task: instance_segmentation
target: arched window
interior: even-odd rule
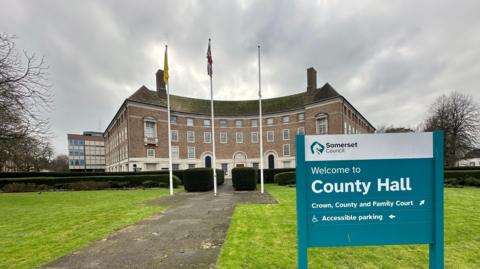
[[[328,134],[328,114],[324,113],[320,113],[316,115],[316,134]]]

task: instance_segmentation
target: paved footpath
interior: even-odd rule
[[[214,268],[222,245],[225,239],[235,204],[240,203],[273,203],[277,202],[267,193],[262,195],[259,191],[245,192],[235,192],[230,184],[225,184],[219,187],[218,194],[215,198],[213,192],[201,193],[178,193],[171,197],[164,197],[150,202],[171,205],[166,211],[116,232],[104,239],[96,242],[82,249],[48,264],[42,268],[49,269],[72,268],[140,268],[144,269],[155,268]]]

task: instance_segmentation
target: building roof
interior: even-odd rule
[[[275,98],[265,99],[262,100],[262,112],[268,114],[279,113],[294,110],[303,109],[306,104],[327,100],[341,96],[334,88],[327,83],[320,88],[315,90],[310,93],[304,92],[292,95]],[[233,101],[215,100],[214,103],[215,116],[245,116],[258,114],[258,100],[249,100]],[[172,111],[178,112],[210,115],[210,100],[206,99],[199,99],[174,95],[170,95],[171,107]],[[166,98],[159,95],[156,91],[152,91],[143,86],[126,100],[140,103],[167,107]]]

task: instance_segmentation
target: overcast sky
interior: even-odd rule
[[[318,73],[318,87],[328,82],[344,96],[375,126],[390,124],[414,127],[424,119],[430,103],[438,96],[455,90],[472,95],[476,102],[480,102],[480,1],[450,1],[446,0],[418,1],[336,1],[332,0],[314,1],[129,1],[77,1],[47,0],[39,1],[1,0],[0,31],[17,35],[17,48],[44,55],[50,67],[50,79],[53,85],[54,109],[49,115],[54,137],[52,141],[58,153],[66,153],[66,133],[80,133],[85,130],[103,131],[123,101],[142,85],[155,90],[155,71],[163,66],[164,45],[169,44],[170,82],[172,93],[197,98],[210,98],[205,56],[208,38],[212,37],[212,51],[214,63],[214,96],[218,99],[255,99],[258,90],[257,71],[257,44],[262,45],[262,87],[265,98],[298,93],[306,89],[306,68],[314,66]]]

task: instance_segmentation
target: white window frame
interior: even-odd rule
[[[290,130],[288,129],[283,129],[282,132],[282,137],[284,141],[286,141],[290,140]],[[285,137],[285,134],[287,134],[287,137]]]
[[[243,127],[243,120],[235,120],[235,126],[236,128],[240,128]]]
[[[147,158],[155,158],[155,149],[152,149],[148,148],[147,151]],[[153,155],[150,154],[150,152],[153,152]]]
[[[212,137],[211,132],[204,132],[204,143],[211,143],[212,141]],[[208,137],[209,139],[206,138]]]
[[[297,130],[297,135],[304,134],[305,134],[305,130],[304,127],[298,127]],[[302,130],[302,133],[299,131]]]
[[[145,119],[144,122],[144,136],[148,138],[156,138],[157,136],[156,125],[156,121],[152,119]],[[148,136],[147,133],[147,128],[148,123],[154,124],[153,125],[153,132],[152,136]]]
[[[173,142],[177,142],[179,141],[178,130],[171,130],[171,141]],[[177,137],[176,138],[176,139],[173,138]],[[176,136],[173,135],[175,134]]]
[[[211,127],[211,120],[209,119],[204,119],[203,122],[203,126],[206,127]]]
[[[186,118],[187,126],[194,126],[194,119],[192,118]]]
[[[282,116],[282,123],[287,124],[285,123],[289,123],[290,119],[290,118],[287,114],[286,116]]]
[[[221,128],[225,128],[228,127],[228,121],[224,119],[220,119],[222,120],[219,120],[219,125]]]
[[[251,122],[251,127],[258,127],[258,119],[252,119]]]
[[[228,142],[228,133],[226,132],[220,132],[220,143],[223,144],[227,144]],[[222,138],[224,135],[225,140],[223,142]]]
[[[170,116],[170,123],[172,124],[176,124],[177,122],[177,116],[172,116],[174,115]]]
[[[259,141],[258,132],[251,132],[251,143],[258,143]]]
[[[305,120],[305,113],[298,113],[297,116],[297,120],[300,122]]]
[[[267,125],[273,125],[274,123],[274,118],[267,118],[266,121]]]
[[[275,138],[274,131],[267,131],[267,142],[274,142]],[[270,133],[271,135],[271,140],[270,137]]]
[[[238,144],[242,144],[243,142],[243,132],[236,132],[236,136],[235,134],[236,139],[236,143]]]
[[[283,152],[283,156],[290,156],[291,152],[290,151],[290,144],[283,144],[283,148],[282,146]],[[286,150],[284,149],[288,148],[288,154],[286,154]]]
[[[195,159],[196,155],[195,154],[195,147],[193,146],[188,146],[187,149],[187,158],[190,159]]]
[[[171,157],[172,155],[172,159],[179,159],[180,157],[180,150],[179,146],[172,146],[171,148],[172,152]],[[175,153],[177,154],[174,154]]]
[[[319,116],[321,117],[317,117],[315,122],[316,128],[316,134],[320,134],[320,135],[324,134],[328,134],[328,116]],[[325,132],[321,133],[320,130],[320,123],[321,121],[325,121]]]
[[[195,131],[187,131],[187,143],[195,143]],[[191,138],[193,139],[190,139]]]

